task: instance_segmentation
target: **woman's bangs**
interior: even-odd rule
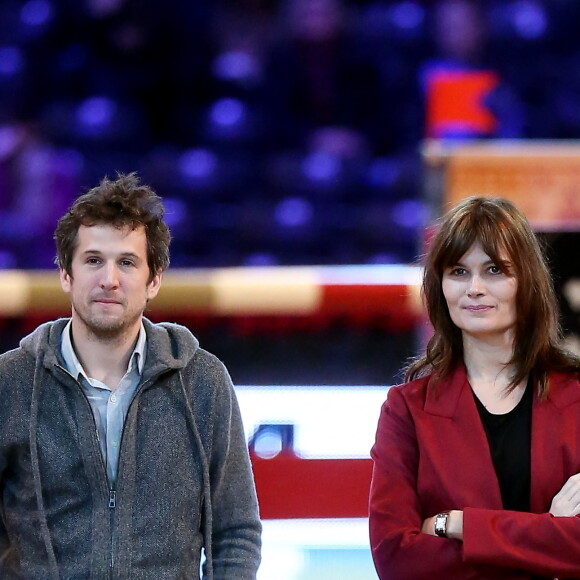
[[[471,248],[474,243],[478,241],[478,233],[471,223],[471,220],[462,220],[455,229],[451,229],[446,239],[442,245],[440,255],[440,270],[442,272],[446,268],[456,265],[467,251]]]

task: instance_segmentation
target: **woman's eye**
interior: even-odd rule
[[[467,271],[463,268],[456,267],[458,268],[453,268],[450,272],[451,275],[457,276],[461,276],[465,274],[466,272]]]
[[[502,272],[500,268],[494,265],[490,266],[489,270],[491,274],[501,274]]]

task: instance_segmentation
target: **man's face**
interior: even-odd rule
[[[160,272],[150,280],[150,273],[147,261],[147,245],[145,229],[141,226],[132,231],[129,227],[117,228],[111,225],[100,224],[92,226],[81,226],[78,232],[77,245],[74,251],[71,268],[72,276],[63,270],[59,271],[62,289],[70,295],[72,307],[73,333],[79,333],[99,339],[108,339],[138,332],[142,315],[148,301],[157,295],[162,277]]]

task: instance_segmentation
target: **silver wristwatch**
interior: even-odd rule
[[[442,537],[447,537],[447,525],[449,513],[447,512],[443,512],[436,515],[435,517],[434,530],[436,535]]]

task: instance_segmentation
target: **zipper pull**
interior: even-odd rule
[[[116,491],[112,490],[110,490],[109,497],[109,503],[108,507],[112,509],[116,507]]]

